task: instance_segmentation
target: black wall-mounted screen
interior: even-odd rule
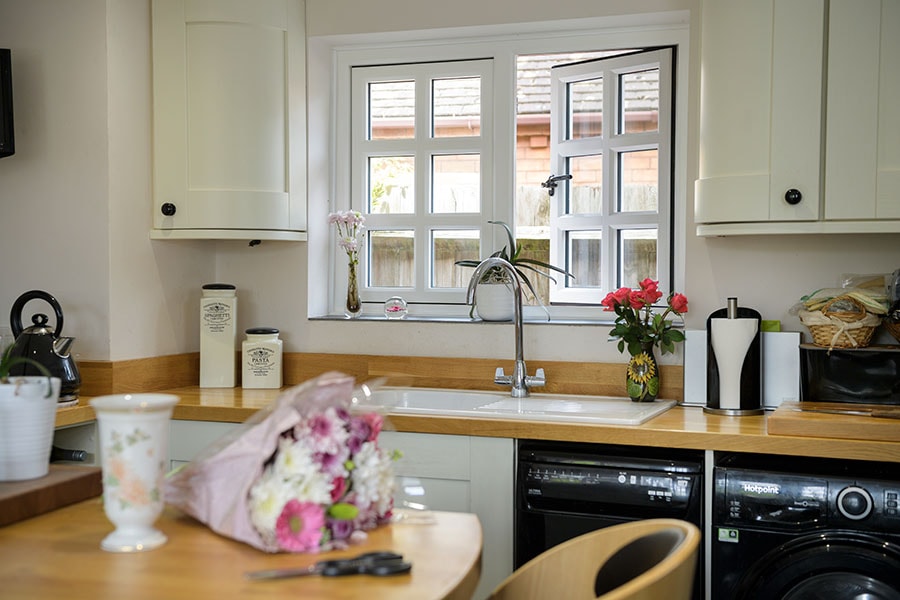
[[[13,108],[11,53],[9,49],[0,49],[0,158],[12,155],[15,151]]]

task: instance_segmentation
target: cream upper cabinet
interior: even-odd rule
[[[781,233],[900,232],[900,189],[897,185],[900,161],[900,120],[896,101],[900,63],[892,58],[898,55],[900,0],[773,0],[703,0],[701,20],[701,75],[700,176],[695,185],[695,217],[698,235]]]
[[[152,0],[153,79],[153,238],[306,240],[305,6],[302,0]]]

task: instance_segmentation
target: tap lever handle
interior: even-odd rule
[[[542,386],[546,383],[545,373],[543,368],[538,368],[534,376],[526,376],[526,382],[529,387]]]
[[[506,376],[503,367],[498,367],[495,372],[494,383],[501,385],[512,385],[512,376]]]

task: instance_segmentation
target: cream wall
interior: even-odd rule
[[[150,54],[149,1],[121,0],[0,0],[0,46],[13,49],[16,154],[0,161],[0,255],[5,258],[0,289],[0,324],[6,324],[9,307],[22,292],[34,288],[51,292],[62,305],[65,319],[63,333],[77,338],[72,350],[79,359],[115,360],[181,352],[196,347],[196,311],[189,311],[200,282],[215,279],[215,244],[150,242]],[[31,314],[50,310],[42,301],[26,304],[23,318],[28,323]]]
[[[78,337],[72,350],[82,353],[90,345],[92,355],[105,356],[110,352],[109,325],[109,251],[107,243],[110,216],[108,208],[109,150],[107,127],[106,35],[105,1],[93,0],[78,3],[0,0],[0,46],[12,49],[13,63],[16,154],[0,160],[0,254],[3,258],[3,275],[0,287],[0,323],[7,325],[10,306],[21,293],[31,289],[42,289],[54,295],[62,305],[65,318],[64,333]],[[26,306],[23,321],[29,325],[32,312],[52,313],[46,304],[36,301]]]
[[[232,282],[239,288],[239,328],[268,324],[280,328],[288,351],[339,352],[511,358],[514,340],[509,325],[395,322],[357,323],[307,320],[310,291],[327,284],[328,272],[319,257],[326,243],[324,220],[311,220],[310,243],[266,242],[252,249],[242,242],[150,241],[151,212],[149,0],[0,0],[0,46],[14,49],[17,155],[0,160],[0,255],[7,257],[0,292],[0,325],[16,296],[31,288],[47,289],[62,302],[66,318],[65,333],[77,337],[75,349],[81,358],[117,360],[197,350],[199,285],[214,280]],[[801,329],[786,310],[800,295],[818,287],[836,284],[842,272],[888,272],[899,266],[898,235],[697,238],[687,226],[685,291],[691,302],[687,326],[703,327],[706,316],[732,294],[770,318],[782,319],[787,329]],[[697,2],[691,0],[598,2],[591,0],[480,2],[307,0],[307,25],[310,36],[368,33],[441,27],[483,25],[687,9],[692,10],[689,132],[697,129]],[[599,326],[526,326],[526,357],[533,369],[537,360],[621,360]],[[312,148],[311,171],[324,178],[329,166],[328,150]],[[697,138],[689,133],[688,180],[697,174]],[[311,215],[327,214],[329,198],[312,197]],[[683,219],[692,222],[691,196]]]

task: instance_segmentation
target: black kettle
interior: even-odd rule
[[[15,301],[10,314],[10,323],[15,342],[10,355],[29,358],[44,366],[53,377],[58,377],[61,381],[59,402],[77,400],[80,389],[81,379],[77,366],[70,353],[71,346],[75,338],[60,336],[63,325],[63,313],[60,305],[54,297],[45,291],[33,290],[23,294]],[[50,304],[54,311],[56,320],[55,330],[47,326],[48,318],[46,314],[38,313],[32,316],[33,325],[23,330],[22,319],[22,310],[25,304],[32,299],[41,299]],[[10,375],[41,375],[40,371],[33,365],[26,363],[18,363],[10,369]]]

